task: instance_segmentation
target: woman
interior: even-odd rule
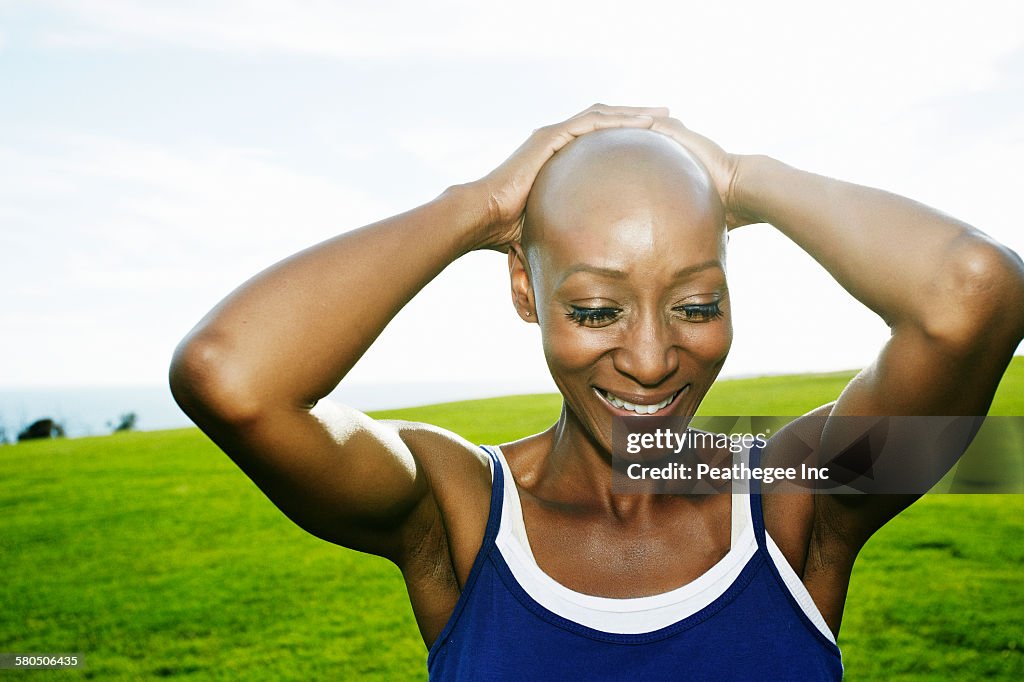
[[[387,558],[400,566],[436,679],[835,678],[843,673],[835,641],[854,558],[867,538],[914,499],[909,495],[616,495],[611,488],[612,418],[625,415],[692,416],[720,370],[733,337],[724,262],[727,229],[767,221],[804,249],[893,329],[877,360],[855,378],[837,399],[811,415],[983,415],[1024,329],[1024,268],[1016,254],[962,223],[899,196],[799,171],[768,157],[731,155],[658,109],[595,105],[566,121],[537,129],[507,161],[481,180],[452,187],[423,206],[322,243],[287,259],[246,283],[208,314],[180,345],[171,368],[171,388],[182,407],[291,520],[319,538]],[[540,325],[547,362],[565,403],[552,428],[514,443],[482,449],[431,425],[373,420],[353,409],[323,401],[406,302],[456,258],[474,249],[507,250],[514,307],[523,320]],[[772,438],[752,459],[785,449],[787,434],[825,443],[832,435],[810,416]],[[929,455],[907,451],[908,462]]]

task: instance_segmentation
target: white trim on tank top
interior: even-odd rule
[[[500,524],[496,539],[497,546],[516,580],[529,596],[546,609],[566,619],[602,632],[621,634],[637,634],[655,631],[689,617],[714,602],[732,585],[756,551],[756,544],[747,496],[733,492],[732,497],[732,518],[731,549],[701,577],[667,592],[638,598],[607,598],[576,592],[555,581],[539,567],[530,547],[523,519],[521,504],[512,474],[499,447],[494,447],[502,467],[505,481]]]
[[[526,593],[541,606],[563,618],[599,631],[617,634],[640,634],[655,631],[685,619],[713,603],[731,586],[756,552],[757,546],[751,515],[748,484],[734,482],[731,498],[731,546],[729,551],[706,572],[691,582],[664,593],[634,598],[611,598],[585,594],[570,589],[553,579],[539,567],[529,543],[516,484],[504,455],[498,446],[493,446],[503,470],[504,480],[501,519],[495,542],[513,576]],[[805,587],[775,543],[766,533],[769,555],[797,603],[819,631],[834,643],[834,638]],[[736,457],[749,464],[749,449]]]

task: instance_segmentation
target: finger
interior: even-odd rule
[[[639,114],[604,113],[596,111],[592,111],[582,116],[567,121],[564,126],[564,130],[574,138],[599,129],[628,127],[633,128],[650,128],[656,120],[652,115]]]
[[[647,107],[625,106],[613,106],[600,103],[595,103],[572,118],[579,117],[591,112],[598,112],[608,114],[624,114],[643,115],[660,116],[664,117],[669,115],[669,109],[666,107]]]
[[[651,115],[607,114],[596,111],[591,111],[558,124],[549,125],[536,129],[533,134],[520,149],[518,155],[534,173],[555,153],[577,137],[602,128],[650,128],[655,119]]]
[[[652,128],[660,131],[679,130],[688,130],[682,122],[675,118],[664,116],[656,116]]]
[[[599,111],[603,113],[618,113],[640,115],[665,116],[669,116],[669,109],[666,107],[646,107],[624,106],[612,106],[597,104],[592,107],[592,110]]]
[[[697,136],[676,119],[668,118],[656,118],[649,129],[666,136],[685,146],[689,143],[694,142]]]

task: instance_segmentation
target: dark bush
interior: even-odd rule
[[[31,424],[19,433],[17,438],[19,442],[27,440],[62,437],[65,435],[64,429],[61,425],[50,418],[44,418],[36,421]]]
[[[135,412],[129,412],[121,415],[116,422],[108,422],[108,426],[112,428],[114,432],[130,431],[134,429],[137,422],[138,417]]]

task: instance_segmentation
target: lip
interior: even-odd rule
[[[691,384],[687,384],[673,392],[666,392],[661,394],[647,395],[626,392],[608,391],[596,386],[592,387],[603,405],[615,416],[632,416],[636,417],[653,416],[665,416],[671,413],[682,397],[688,390]],[[631,403],[638,405],[653,405],[675,394],[671,402],[656,412],[648,415],[640,415],[633,411],[613,406],[605,397],[604,393],[611,393],[617,397]]]

